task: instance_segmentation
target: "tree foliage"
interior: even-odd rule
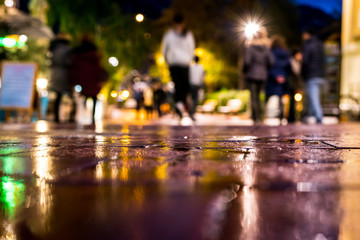
[[[270,33],[280,33],[289,39],[291,43],[299,42],[298,32],[294,31],[296,27],[296,16],[294,6],[287,0],[224,0],[220,1],[208,0],[173,0],[171,6],[163,11],[162,15],[159,19],[153,20],[145,17],[145,22],[139,23],[134,20],[134,13],[124,11],[119,3],[132,1],[126,0],[121,1],[111,0],[104,1],[94,0],[48,0],[49,5],[48,18],[49,24],[53,26],[60,25],[59,30],[67,32],[76,38],[83,32],[90,32],[96,36],[96,41],[104,55],[104,64],[113,77],[113,81],[120,82],[119,74],[115,74],[120,67],[124,73],[124,68],[129,70],[139,68],[150,52],[158,56],[162,37],[165,31],[171,24],[172,17],[175,12],[182,12],[188,21],[188,27],[195,35],[197,46],[205,54],[202,61],[208,73],[207,80],[210,89],[214,90],[224,88],[238,88],[241,74],[239,65],[242,55],[243,38],[239,30],[239,23],[251,17],[257,16],[263,19],[265,24],[269,27]],[[118,58],[121,66],[115,69],[105,62],[111,55]],[[168,79],[168,74],[162,65],[156,70],[151,71],[164,79]]]
[[[173,13],[180,12],[185,15],[189,29],[194,33],[198,48],[204,49],[213,56],[211,61],[202,61],[208,73],[206,81],[211,90],[218,90],[222,88],[236,88],[241,86],[241,64],[243,44],[245,39],[242,33],[239,29],[240,25],[248,21],[257,19],[268,28],[270,34],[278,33],[285,36],[289,41],[291,45],[298,45],[300,41],[299,34],[297,30],[297,16],[295,6],[287,0],[226,0],[222,1],[206,0],[173,0],[170,8],[164,11],[162,17],[155,22],[156,29],[162,31],[170,26]],[[209,60],[209,54],[205,58]]]
[[[75,43],[82,33],[90,33],[95,34],[96,42],[104,53],[104,57],[113,56],[120,58],[121,63],[130,67],[137,67],[140,63],[143,56],[145,56],[150,47],[150,43],[148,35],[145,35],[148,23],[147,22],[139,23],[135,21],[134,14],[124,13],[116,1],[80,0],[76,1],[68,0],[48,0],[49,4],[48,19],[50,26],[60,25],[59,30],[70,33],[75,39]]]
[[[103,92],[108,95],[113,89],[117,89],[125,75],[133,69],[140,68],[144,60],[149,53],[153,51],[153,43],[150,30],[150,21],[145,18],[145,21],[140,23],[135,21],[135,13],[125,13],[118,2],[114,0],[101,1],[97,0],[79,0],[75,1],[69,0],[48,0],[49,6],[48,17],[48,21],[51,26],[59,26],[59,31],[66,32],[73,36],[73,44],[77,45],[79,39],[83,33],[89,33],[94,35],[96,45],[98,46],[102,56],[103,65],[109,74],[110,78]],[[116,57],[119,61],[119,65],[114,67],[108,63],[109,57]]]

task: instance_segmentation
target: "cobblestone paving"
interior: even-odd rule
[[[73,125],[54,125],[42,122],[32,125],[0,125],[0,235],[2,239],[198,239],[360,239],[360,200],[360,124],[264,126],[194,126],[190,127],[155,125],[113,125],[80,127]]]

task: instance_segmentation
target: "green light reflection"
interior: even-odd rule
[[[21,174],[25,172],[25,161],[23,158],[11,156],[0,157],[0,171],[3,172],[8,175],[17,174]]]
[[[2,148],[0,150],[0,155],[6,155],[10,154],[19,153],[22,149],[20,147],[14,146],[10,146],[12,147],[8,147]]]
[[[12,178],[8,176],[3,176],[2,178],[1,176],[0,191],[0,200],[2,207],[3,211],[4,211],[6,216],[11,218],[14,217],[14,214],[17,207],[23,203],[24,203],[25,199],[25,186],[23,180],[15,180]]]

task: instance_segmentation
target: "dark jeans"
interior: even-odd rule
[[[262,106],[260,98],[260,92],[264,89],[265,85],[265,82],[248,79],[246,83],[247,84],[247,88],[250,90],[251,96],[251,105],[252,119],[255,121],[253,122],[258,122],[262,120]]]
[[[171,66],[170,68],[170,72],[171,78],[173,81],[175,85],[175,95],[174,97],[175,103],[179,102],[186,103],[186,98],[189,93],[190,89],[189,78],[189,67],[177,66]]]
[[[186,106],[186,102],[187,94],[188,96],[190,90],[189,77],[189,67],[185,66],[169,66],[171,78],[175,85],[175,90],[174,101],[175,105],[180,102],[185,106]]]
[[[56,98],[54,104],[54,106],[55,122],[59,123],[60,122],[59,115],[60,106],[61,100],[63,95],[62,92],[56,92]]]
[[[192,85],[190,88],[192,101],[191,104],[190,112],[190,116],[194,116],[194,114],[195,114],[199,99],[199,91],[201,87],[199,86]]]

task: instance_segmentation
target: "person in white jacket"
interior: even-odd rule
[[[186,105],[186,100],[188,95],[190,91],[189,74],[189,67],[192,60],[194,56],[195,45],[195,41],[192,32],[186,29],[184,17],[180,14],[176,14],[173,19],[174,26],[166,32],[163,38],[162,43],[162,53],[169,68],[171,77],[175,85],[175,93],[174,95],[175,109],[180,118],[188,118],[189,116]]]

